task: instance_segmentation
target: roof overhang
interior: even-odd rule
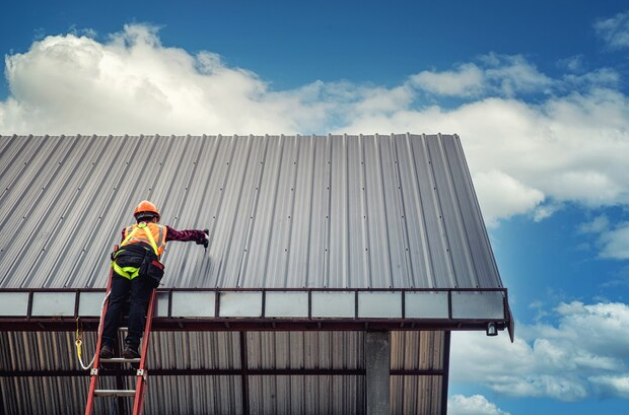
[[[507,329],[513,339],[513,326],[506,288],[466,289],[362,289],[308,289],[178,288],[159,289],[153,325],[153,329],[159,331],[232,331],[255,330],[263,331],[346,330],[482,330],[495,331]],[[27,331],[74,331],[79,323],[85,330],[93,330],[97,328],[105,293],[104,289],[85,288],[81,289],[5,289],[0,292],[0,330]]]

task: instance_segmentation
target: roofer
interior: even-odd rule
[[[112,253],[112,261],[113,273],[107,311],[105,318],[100,352],[99,356],[104,359],[112,358],[117,340],[117,332],[121,315],[128,298],[130,302],[128,322],[128,331],[122,356],[128,359],[140,357],[139,346],[143,333],[147,308],[153,289],[157,287],[163,274],[163,266],[159,261],[167,241],[193,241],[207,249],[208,243],[208,230],[178,230],[159,224],[160,214],[155,205],[149,201],[144,200],[135,208],[134,215],[137,223],[122,230],[122,241],[118,250]]]

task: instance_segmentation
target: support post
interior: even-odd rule
[[[391,359],[390,332],[366,332],[364,336],[364,352],[366,371],[366,413],[369,415],[390,415],[390,363]]]

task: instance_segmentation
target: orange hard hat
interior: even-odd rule
[[[152,216],[156,216],[159,222],[160,214],[156,206],[151,202],[147,200],[142,200],[137,206],[134,211],[134,217],[138,220],[142,217]]]

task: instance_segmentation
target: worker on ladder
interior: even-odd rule
[[[152,291],[158,286],[163,273],[163,266],[159,260],[168,241],[193,241],[207,249],[208,243],[208,230],[178,230],[159,224],[160,214],[155,205],[149,201],[144,200],[135,208],[134,215],[137,223],[122,230],[122,241],[118,249],[112,255],[112,263],[113,273],[107,311],[105,316],[101,347],[99,355],[100,359],[109,359],[113,357],[121,315],[128,298],[130,303],[128,321],[128,330],[122,355],[126,359],[140,358],[139,347],[145,325],[145,316]]]

